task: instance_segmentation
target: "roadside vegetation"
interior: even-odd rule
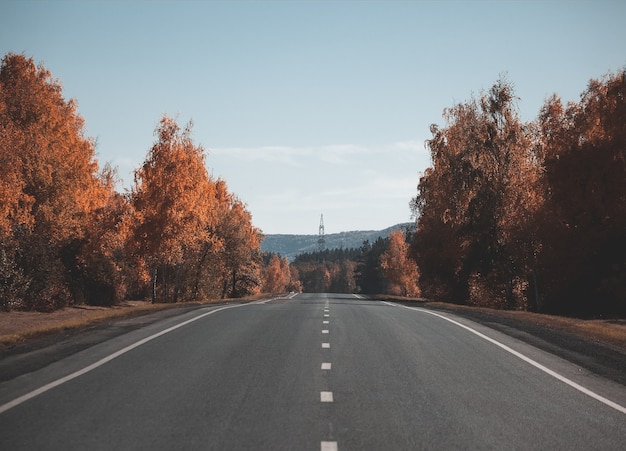
[[[512,83],[502,77],[488,91],[444,110],[444,126],[433,125],[427,145],[433,163],[420,178],[417,193],[411,204],[417,225],[355,248],[303,253],[290,263],[283,255],[260,253],[261,234],[245,204],[229,191],[226,181],[210,177],[204,148],[193,141],[191,122],[183,127],[166,115],[156,124],[153,141],[128,193],[118,193],[116,169],[96,161],[96,141],[87,137],[74,100],[64,100],[61,84],[49,71],[26,56],[9,53],[3,58],[0,75],[0,310],[48,312],[79,305],[114,306],[133,300],[170,304],[294,291],[381,294],[425,298],[462,305],[590,317],[626,315],[626,74],[623,70],[589,82],[578,101],[564,105],[556,95],[547,99],[534,122],[521,122]]]
[[[268,294],[257,294],[240,298],[214,299],[206,299],[198,302],[172,303],[160,303],[154,304],[149,301],[127,301],[114,306],[77,305],[56,310],[52,312],[24,311],[0,312],[0,353],[7,351],[24,344],[28,345],[33,340],[90,328],[120,320],[171,310],[183,308],[192,308],[209,305],[248,302],[269,298]]]
[[[292,274],[296,275],[302,290],[308,292],[357,293],[372,295],[385,293],[403,296],[420,296],[417,266],[408,253],[413,229],[409,227],[405,230],[392,230],[388,237],[378,239],[372,243],[366,240],[360,248],[336,249],[304,253],[297,256],[290,266]]]
[[[411,204],[419,223],[412,244],[412,255],[420,269],[419,284],[424,296],[460,304],[583,316],[626,315],[626,70],[590,82],[578,101],[564,105],[556,95],[547,99],[537,118],[531,123],[521,123],[512,84],[505,79],[498,80],[488,92],[444,111],[445,127],[431,126],[432,137],[427,143],[433,164],[420,179],[417,195]]]
[[[145,161],[135,172],[134,184],[129,193],[116,192],[116,171],[107,164],[100,165],[96,159],[96,142],[84,135],[84,121],[77,113],[75,101],[63,99],[61,84],[42,66],[22,55],[8,54],[3,58],[0,70],[0,252],[0,309],[49,311],[80,304],[112,306],[129,299],[148,299],[157,304],[251,295],[260,291],[263,270],[260,249],[261,232],[254,225],[245,204],[229,191],[225,181],[210,177],[205,164],[205,150],[193,141],[191,123],[182,129],[173,118],[164,116],[156,126],[154,144],[147,152]]]

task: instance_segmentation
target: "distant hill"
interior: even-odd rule
[[[261,244],[261,248],[262,252],[271,252],[280,254],[286,257],[291,261],[298,255],[302,253],[316,251],[318,248],[318,235],[267,234]],[[358,248],[362,246],[364,241],[368,240],[371,244],[380,237],[387,237],[391,231],[399,229],[405,229],[408,227],[414,227],[414,223],[405,223],[395,225],[386,229],[378,231],[353,231],[330,234],[325,234],[325,245],[326,249],[346,248]]]

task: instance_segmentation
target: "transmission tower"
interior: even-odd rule
[[[321,254],[325,249],[325,235],[324,226],[323,215],[322,213],[320,220],[319,230],[318,241],[318,250]]]
[[[317,292],[325,292],[325,276],[324,278],[325,270],[325,260],[324,256],[325,246],[325,236],[323,217],[323,213],[320,218],[319,232],[318,237],[318,263],[316,273],[316,278]]]

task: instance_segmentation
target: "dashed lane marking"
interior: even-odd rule
[[[330,347],[330,343],[322,343],[322,348],[327,349],[331,348]]]
[[[327,391],[323,391],[321,392],[320,393],[320,401],[323,402],[331,403],[334,402],[333,399],[333,392]]]
[[[329,330],[325,329],[323,329],[322,332],[322,334],[328,334],[329,332]]]
[[[338,451],[338,449],[337,442],[333,441],[322,441],[321,444],[321,451]]]
[[[325,362],[321,364],[321,370],[331,370],[331,363],[327,362]]]

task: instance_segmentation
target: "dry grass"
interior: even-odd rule
[[[509,318],[520,322],[534,325],[579,336],[586,339],[616,347],[626,352],[626,319],[582,319],[520,311],[509,311],[458,305],[440,302],[435,302],[417,298],[404,298],[396,296],[384,296],[385,299],[421,303],[427,306],[449,310],[480,312],[495,317]]]
[[[127,302],[122,305],[108,308],[88,306],[71,307],[50,313],[30,312],[0,312],[0,347],[6,347],[48,334],[83,328],[110,320],[184,306],[201,305],[214,303],[252,301],[272,297],[266,294],[239,299],[209,300],[204,302],[172,304],[154,304],[138,301]],[[587,320],[517,311],[505,311],[427,301],[423,299],[387,295],[378,297],[380,299],[417,302],[446,310],[471,311],[480,312],[496,317],[502,317],[514,319],[522,323],[526,323],[577,335],[587,339],[617,347],[626,351],[626,320]]]
[[[137,301],[130,301],[118,306],[110,307],[80,306],[66,308],[49,313],[33,312],[0,312],[0,348],[7,347],[44,335],[88,327],[106,321],[186,306],[200,305],[229,302],[245,302],[268,298],[268,294],[235,299],[229,299],[209,300],[201,302],[170,304],[153,304],[149,302]]]

